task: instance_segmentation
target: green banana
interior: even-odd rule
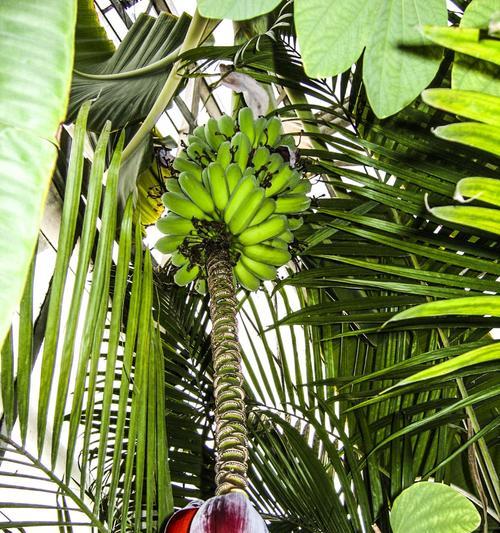
[[[288,217],[288,224],[291,231],[295,231],[297,230],[303,225],[304,221],[302,217]]]
[[[233,268],[234,273],[238,281],[242,286],[248,290],[253,291],[257,290],[260,285],[260,280],[246,268],[240,260],[239,260]]]
[[[284,146],[288,147],[291,151],[295,151],[297,147],[293,136],[289,134],[282,136],[279,141],[280,146]]]
[[[205,133],[205,127],[203,126],[198,126],[193,130],[193,134],[196,138],[197,137],[208,145],[207,139]]]
[[[242,172],[245,170],[248,164],[248,161],[251,150],[251,143],[248,138],[246,134],[240,131],[234,135],[231,141],[231,144],[233,152],[233,158],[234,162],[238,164]]]
[[[307,191],[307,185],[309,181],[305,179],[302,179],[301,174],[297,171],[293,169],[292,175],[287,185],[286,190],[286,194],[304,194],[310,191]],[[301,187],[297,193],[294,192],[295,187],[296,189],[300,185]],[[300,189],[304,189],[303,193]],[[282,194],[285,194],[283,191]]]
[[[195,284],[195,289],[197,293],[201,295],[205,295],[207,292],[207,284],[205,280],[203,279],[198,279]]]
[[[228,202],[224,211],[224,220],[228,225],[232,218],[248,199],[249,194],[258,186],[254,176],[246,176],[241,178],[239,182],[232,192]]]
[[[240,255],[240,260],[245,267],[249,271],[257,277],[262,280],[272,280],[276,278],[277,272],[276,267],[251,259],[243,254]]]
[[[300,179],[299,183],[292,189],[286,194],[301,194],[305,195],[309,193],[312,189],[312,185],[309,180],[305,179]]]
[[[222,212],[226,206],[229,198],[229,192],[224,169],[219,163],[215,162],[209,165],[207,169],[208,179],[213,200],[217,209]]]
[[[186,152],[191,159],[196,162],[199,161],[204,165],[208,163],[209,159],[207,158],[207,154],[205,149],[203,145],[199,142],[191,143],[186,147]]]
[[[278,194],[286,188],[289,182],[293,175],[293,170],[289,166],[285,165],[271,178],[270,185],[267,189],[266,187],[265,193],[267,197],[273,196]]]
[[[183,255],[179,252],[177,251],[173,253],[171,257],[171,264],[177,267],[180,267],[184,265],[188,262],[188,259]]]
[[[232,157],[231,144],[228,140],[220,144],[217,154],[216,161],[224,168],[225,168],[232,163]]]
[[[252,164],[256,173],[269,163],[271,154],[268,148],[264,146],[259,146],[254,152],[252,160]]]
[[[209,168],[205,167],[202,172],[202,183],[207,190],[210,190],[210,186],[208,178],[208,169]]]
[[[157,229],[163,233],[169,235],[186,235],[195,229],[192,221],[180,216],[170,213],[166,217],[158,219],[156,223]]]
[[[227,166],[225,172],[230,195],[234,189],[242,178],[242,172],[238,164],[234,163]]]
[[[274,213],[276,205],[275,200],[271,198],[265,198],[259,210],[251,221],[249,225],[250,227],[259,224],[264,221]]]
[[[278,237],[276,237],[263,242],[262,244],[276,248],[286,251],[288,251],[289,247],[287,242],[282,239]]]
[[[244,231],[248,226],[251,220],[252,220],[262,204],[264,197],[264,192],[262,188],[258,187],[253,190],[250,194],[246,196],[246,201],[244,201],[236,212],[231,218],[229,222],[229,227],[232,234],[237,235]]]
[[[224,139],[220,133],[218,127],[217,121],[214,117],[210,117],[207,122],[205,126],[205,134],[208,144],[215,150],[217,150]]]
[[[243,247],[242,252],[243,254],[251,259],[270,265],[281,266],[287,263],[291,258],[290,253],[286,250],[263,244],[252,245]]]
[[[187,138],[188,145],[195,143],[201,145],[204,149],[208,157],[213,158],[213,150],[207,142],[203,139],[192,134],[189,134]]]
[[[289,230],[291,229],[286,228],[283,232],[276,236],[278,238],[286,242],[286,243],[290,243],[293,242],[294,238],[292,231]]]
[[[181,192],[181,189],[177,178],[169,178],[165,180],[165,187],[168,192]]]
[[[172,212],[184,218],[191,219],[195,218],[203,220],[210,219],[210,217],[206,214],[196,205],[182,193],[168,192],[162,196],[162,200],[165,206]]]
[[[204,212],[210,215],[214,214],[215,206],[211,195],[200,181],[196,180],[192,175],[182,172],[179,177],[179,183],[183,191],[191,200],[195,204]]]
[[[266,135],[265,130],[267,125],[267,121],[264,117],[260,117],[254,122],[255,135],[253,143],[253,148],[256,148],[261,145],[265,145],[266,141]]]
[[[188,262],[180,268],[174,275],[174,280],[177,285],[182,286],[188,285],[191,282],[198,276],[200,269],[198,265],[191,266]]]
[[[218,128],[221,133],[229,140],[233,136],[235,132],[235,124],[233,118],[225,114],[218,119]]]
[[[272,153],[269,159],[269,162],[267,166],[267,170],[268,174],[273,174],[277,172],[285,163],[284,159],[283,158],[280,154],[276,153]]]
[[[254,142],[255,138],[255,121],[253,111],[248,107],[244,107],[246,108],[241,108],[238,114],[238,120],[240,132],[244,133],[250,141],[250,145],[252,146]]]
[[[168,235],[160,238],[155,244],[155,248],[160,252],[164,254],[169,254],[175,252],[182,243],[185,237],[183,236],[172,235]]]
[[[267,127],[267,134],[266,143],[268,146],[275,147],[280,139],[282,134],[282,124],[280,119],[276,117],[272,117],[268,122]]]
[[[280,235],[287,230],[287,222],[286,217],[281,215],[282,216],[273,216],[261,223],[247,228],[238,237],[239,241],[245,246],[256,244]]]
[[[311,202],[311,198],[301,194],[296,195],[287,195],[278,197],[276,201],[276,213],[281,213],[285,214],[290,213],[296,213],[301,212],[309,208]]]
[[[218,232],[232,232],[228,243],[233,264],[232,278],[246,289],[256,290],[262,281],[276,278],[277,268],[290,261],[289,243],[293,241],[293,232],[304,223],[298,214],[309,207],[311,200],[307,197],[312,185],[285,160],[282,149],[296,150],[293,136],[283,134],[280,120],[276,116],[268,120],[262,117],[255,119],[251,109],[244,108],[239,111],[237,121],[225,114],[217,120],[210,118],[204,126],[196,127],[173,163],[176,174],[169,168],[163,179],[167,192],[161,198],[169,213],[158,221],[163,206],[152,193],[150,203],[158,213],[154,219],[159,230],[165,234],[156,245],[160,252],[173,254],[169,262],[178,268],[174,276],[177,285],[186,285],[194,281],[194,290],[205,295],[207,288],[203,266],[209,253],[210,239],[216,239]],[[213,224],[202,224],[202,220],[224,221],[220,228]],[[139,205],[138,215],[149,214]],[[184,248],[195,245],[189,253]]]
[[[173,165],[174,169],[181,173],[182,172],[188,172],[201,182],[202,178],[202,168],[196,163],[192,161],[185,159],[177,157],[174,161]]]

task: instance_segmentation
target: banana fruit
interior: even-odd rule
[[[256,244],[274,237],[276,237],[288,230],[286,217],[282,216],[273,216],[261,223],[248,228],[239,235],[239,240],[244,246]]]
[[[291,255],[287,250],[266,244],[254,244],[256,245],[244,246],[241,253],[249,258],[269,265],[280,266],[285,264],[291,259]]]
[[[160,252],[171,255],[171,264],[177,268],[173,281],[182,286],[195,282],[194,287],[201,295],[206,293],[206,264],[208,256],[214,245],[227,247],[233,266],[233,278],[244,288],[251,291],[258,289],[263,280],[275,280],[278,268],[290,260],[289,244],[294,240],[294,232],[304,224],[300,214],[310,207],[311,183],[286,161],[288,152],[296,150],[293,137],[284,135],[280,118],[255,117],[249,107],[239,110],[236,120],[226,114],[217,119],[210,118],[204,126],[199,126],[188,136],[185,148],[175,159],[173,166],[177,173],[165,180],[166,193],[161,197],[167,214],[156,222],[157,229],[165,234],[155,245]]]
[[[165,234],[176,235],[183,235],[185,236],[194,230],[194,226],[191,220],[185,218],[171,213],[167,217],[163,217],[156,222],[156,226],[158,230]]]
[[[253,291],[257,290],[260,285],[260,279],[256,276],[249,270],[248,270],[240,259],[236,264],[233,269],[237,280],[242,286],[248,290]]]
[[[271,280],[275,279],[277,275],[277,271],[276,267],[251,259],[243,254],[240,256],[240,260],[247,270],[251,272],[255,276],[262,280]]]

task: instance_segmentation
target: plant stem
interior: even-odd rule
[[[237,330],[237,303],[229,252],[227,248],[220,246],[213,249],[207,256],[207,279],[210,298],[210,313],[212,324],[211,343],[212,347],[214,374],[215,418],[216,424],[215,432],[216,450],[216,491],[218,495],[234,492],[245,492],[247,487],[246,475],[248,459],[247,436],[241,353]]]
[[[173,66],[165,83],[157,99],[138,130],[124,150],[122,156],[122,162],[129,158],[141,143],[143,139],[153,128],[161,115],[175,94],[183,78],[178,72],[181,62],[177,61]],[[183,43],[179,51],[179,57],[183,53],[197,47],[206,38],[207,34],[213,30],[219,21],[203,18],[196,10]]]
[[[178,58],[181,47],[179,47],[162,59],[139,68],[128,71],[120,72],[109,74],[98,74],[88,73],[74,69],[74,72],[80,76],[88,79],[101,80],[109,80],[124,79],[142,76],[146,74],[156,73],[173,63]]]

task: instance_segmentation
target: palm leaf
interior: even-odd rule
[[[86,207],[80,230],[80,242],[73,286],[69,289],[68,262],[74,247],[76,223],[84,171],[83,143],[88,105],[79,114],[67,178],[62,220],[71,215],[73,222],[68,221],[60,236],[55,271],[50,293],[49,318],[46,324],[40,378],[31,377],[30,353],[32,344],[32,286],[26,289],[20,320],[27,337],[15,359],[5,345],[3,357],[16,362],[17,375],[6,373],[2,385],[2,396],[8,398],[6,414],[10,428],[18,411],[22,438],[27,439],[27,407],[38,401],[39,414],[35,437],[40,446],[45,442],[51,446],[50,469],[37,462],[36,467],[52,474],[49,478],[58,485],[57,491],[73,507],[80,508],[101,531],[112,531],[117,524],[131,524],[135,531],[144,528],[149,532],[171,512],[172,504],[165,419],[156,412],[165,394],[155,378],[160,375],[163,362],[155,324],[152,319],[152,266],[147,252],[143,257],[140,228],[136,228],[134,240],[132,203],[130,198],[123,214],[119,242],[115,243],[117,211],[117,187],[123,135],[117,146],[107,174],[106,187],[101,201],[102,182],[105,168],[106,147],[110,126],[105,127],[98,142],[85,191]],[[107,463],[120,463],[122,447],[110,445],[111,411],[117,405],[128,407],[119,414],[117,426],[130,454],[124,471],[116,470],[114,477],[105,475]],[[42,525],[70,525],[71,520],[64,505],[50,507],[55,513],[49,518],[27,523],[23,527]],[[113,396],[113,386],[117,370],[125,368],[119,395]],[[134,286],[129,285],[133,240],[135,251]],[[82,296],[91,271],[93,277],[87,302]],[[106,360],[100,364],[102,342],[106,342]],[[19,470],[15,484],[23,482],[24,470]],[[16,397],[8,394],[16,377]],[[116,271],[113,267],[113,250],[117,249]],[[43,383],[38,399],[32,391]],[[76,330],[78,320],[82,325],[82,339]],[[54,474],[60,469],[65,472],[62,480]],[[27,362],[17,364],[20,355],[27,357]],[[53,430],[45,439],[47,426]],[[32,443],[28,439],[25,454]],[[67,316],[60,311],[67,307]],[[102,387],[98,386],[102,372]],[[125,428],[125,416],[130,424]],[[118,490],[121,481],[123,490]]]

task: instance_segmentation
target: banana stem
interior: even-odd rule
[[[213,358],[214,376],[216,462],[216,493],[220,495],[236,492],[246,493],[247,485],[248,451],[245,406],[241,357],[241,349],[238,338],[237,327],[237,303],[229,252],[227,248],[221,246],[213,249],[209,254],[207,260],[207,281],[210,298],[210,314],[212,325],[211,341]]]
[[[177,61],[173,66],[165,83],[157,99],[140,127],[129,143],[125,148],[122,155],[122,163],[132,155],[132,154],[140,145],[145,136],[148,135],[167,106],[175,94],[183,78],[178,72],[180,65],[180,61]],[[179,55],[198,46],[207,35],[207,30],[212,31],[219,21],[204,18],[196,10],[183,43],[179,51]]]

